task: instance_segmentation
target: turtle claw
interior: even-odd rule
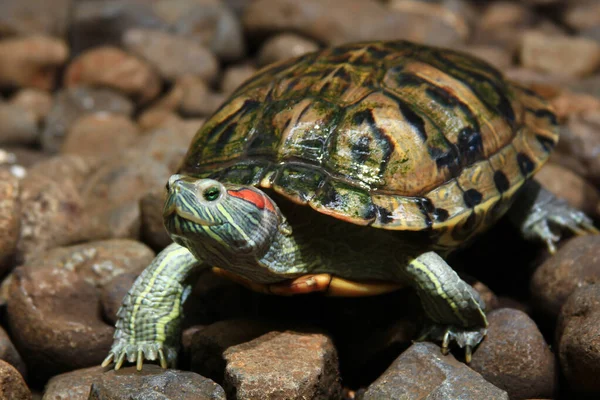
[[[465,328],[452,325],[443,325],[433,324],[423,331],[423,333],[416,341],[432,340],[433,341],[441,341],[441,351],[443,355],[447,355],[449,353],[450,343],[454,342],[461,348],[465,348],[465,360],[468,365],[472,359],[472,350],[483,340],[488,330],[484,327],[476,328],[478,327]]]
[[[144,360],[153,361],[157,360],[162,368],[167,369],[170,365],[174,365],[177,357],[177,350],[173,347],[167,346],[163,343],[157,342],[135,344],[133,343],[124,343],[120,341],[115,341],[110,352],[100,366],[107,367],[114,361],[114,369],[119,370],[126,360],[131,363],[135,362],[137,371],[142,371]]]

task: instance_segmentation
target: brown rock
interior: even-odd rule
[[[82,116],[89,113],[102,112],[120,114],[131,116],[134,110],[134,106],[132,102],[125,97],[111,90],[105,89],[94,89],[82,87],[66,89],[61,91],[56,95],[53,107],[48,115],[45,128],[42,133],[42,144],[44,149],[48,152],[55,153],[59,151],[62,143],[72,123]]]
[[[224,72],[223,77],[221,83],[221,90],[223,93],[228,95],[238,88],[241,84],[249,78],[256,72],[256,68],[254,66],[247,64],[241,64],[239,65],[231,66],[227,68]]]
[[[222,104],[225,99],[225,95],[221,93],[213,92],[204,81],[192,76],[187,76],[182,79],[183,85],[185,89],[183,98],[181,104],[181,111],[184,116],[207,116],[211,114]]]
[[[561,311],[557,328],[557,337],[560,365],[571,389],[575,392],[593,394],[600,392],[600,382],[597,377],[600,372],[600,284],[596,283],[580,287],[574,290],[565,303]]]
[[[555,358],[533,320],[523,312],[508,308],[491,311],[488,315],[489,328],[486,338],[479,346],[474,354],[470,367],[481,374],[486,380],[501,389],[506,390],[511,398],[520,398],[553,397],[555,388]]]
[[[98,381],[105,372],[105,369],[98,366],[88,368],[80,369],[54,376],[48,382],[45,388],[43,400],[88,400],[91,386],[94,382]]]
[[[22,377],[26,377],[26,366],[7,333],[4,329],[0,327],[0,359],[12,365],[19,372]]]
[[[282,60],[299,56],[310,52],[317,51],[319,47],[318,43],[314,41],[293,33],[281,33],[270,38],[263,43],[259,51],[257,58],[257,62],[259,66],[263,66]]]
[[[34,144],[39,138],[39,133],[36,119],[34,114],[28,110],[17,105],[9,103],[0,103],[0,145],[10,144],[27,145]]]
[[[107,321],[114,325],[117,320],[117,313],[122,304],[122,302],[124,297],[132,286],[139,273],[123,273],[116,276],[104,285],[101,291],[101,299],[103,314]]]
[[[11,169],[16,168],[17,170],[13,170],[13,175],[20,177],[27,175],[25,169],[49,158],[51,156],[39,150],[25,147],[7,145],[0,149],[0,166]]]
[[[35,379],[42,381],[56,374],[74,369],[95,365],[101,362],[110,348],[114,328],[103,322],[100,316],[98,294],[93,285],[86,282],[76,273],[61,266],[36,268],[32,266],[22,266],[15,270],[10,284],[7,311],[9,325],[12,332],[20,332],[14,337],[15,343],[27,365],[31,376]]]
[[[76,272],[85,282],[97,287],[102,287],[110,282],[117,276],[127,273],[138,275],[145,269],[154,258],[154,252],[142,243],[128,239],[114,239],[110,240],[96,241],[72,246],[54,248],[29,261],[28,266],[32,268],[45,266],[56,267],[62,267],[70,271]]]
[[[362,398],[363,400],[378,399],[404,398],[475,399],[509,399],[507,393],[488,382],[479,374],[457,360],[451,355],[443,356],[439,347],[432,343],[424,342],[417,342],[399,356],[387,370],[372,384],[368,388]]]
[[[568,90],[563,90],[556,96],[551,99],[551,103],[560,122],[564,122],[571,118],[576,118],[584,114],[591,114],[595,113],[600,114],[600,98],[584,93],[575,93]]]
[[[172,111],[160,108],[150,108],[142,113],[138,118],[137,123],[143,132],[153,131],[158,129],[165,125],[176,123],[175,121],[179,122],[181,119],[178,114]]]
[[[140,204],[142,216],[142,223],[141,236],[143,241],[157,251],[161,250],[171,243],[172,239],[166,230],[163,222],[162,211],[164,203],[165,192],[161,190],[160,192],[147,193],[141,200]]]
[[[270,321],[266,321],[239,319],[231,319],[217,322],[207,326],[203,329],[196,332],[191,340],[190,358],[191,360],[191,370],[209,378],[217,382],[223,382],[226,364],[226,359],[224,353],[229,348],[252,340],[270,331],[277,325]]]
[[[520,2],[503,1],[487,2],[485,8],[479,18],[475,19],[476,25],[472,38],[475,43],[498,46],[507,50],[512,56],[518,48],[521,39],[523,30],[532,27],[536,21],[536,17],[530,8]]]
[[[148,399],[193,400],[226,400],[225,394],[222,387],[210,380],[192,372],[173,370],[165,370],[155,365],[145,365],[142,371],[136,371],[134,367],[124,368],[118,371],[111,370],[99,376],[98,380],[92,384],[90,393],[89,400],[118,400],[127,398]]]
[[[95,172],[90,175],[82,190],[82,196],[85,200],[86,207],[98,230],[103,230],[102,234],[114,238],[123,237],[138,238],[140,233],[140,216],[139,201],[144,194],[164,187],[171,173],[166,166],[150,157],[139,149],[122,151],[117,155],[104,160]]]
[[[94,163],[77,155],[56,155],[43,160],[30,167],[28,173],[30,175],[46,177],[56,182],[59,182],[67,180],[72,182],[77,189],[81,188],[83,183],[86,181],[89,174],[94,168]]]
[[[458,49],[481,59],[489,63],[496,68],[503,70],[507,69],[513,64],[512,55],[507,49],[498,46],[478,45],[467,45],[465,46],[458,47]]]
[[[555,318],[566,300],[575,289],[580,286],[600,281],[600,236],[589,235],[572,238],[554,255],[537,268],[532,277],[531,284],[531,293],[534,304],[540,311],[551,318]]]
[[[224,354],[227,364],[225,375],[224,388],[229,395],[238,399],[255,399],[260,397],[277,398],[296,398],[329,399],[339,398],[341,393],[337,353],[331,340],[325,335],[317,333],[286,332],[271,332],[249,342],[230,347]]]
[[[89,158],[100,158],[114,154],[116,150],[121,150],[130,147],[139,140],[139,129],[136,124],[124,115],[104,113],[97,113],[93,114],[87,114],[79,118],[71,125],[66,138],[62,144],[61,153],[74,154]]]
[[[453,26],[447,25],[445,20],[435,13],[421,12],[419,8],[415,8],[411,11],[395,11],[374,0],[308,0],[300,2],[293,0],[258,0],[253,2],[246,8],[243,19],[246,31],[251,35],[284,31],[294,31],[327,44],[339,44],[347,42],[380,39],[406,39],[440,45],[455,44],[462,41],[464,34]]]
[[[48,92],[37,89],[26,88],[19,91],[10,99],[10,103],[19,106],[33,114],[37,123],[39,124],[43,122],[50,111],[52,107],[53,100],[51,96]]]
[[[84,203],[74,182],[68,179],[58,182],[51,179],[41,174],[29,174],[27,178],[22,181],[21,194],[20,200],[22,213],[21,224],[21,236],[17,246],[17,259],[21,261],[45,250],[57,246],[71,244],[88,238],[90,233],[90,227],[84,211]]]
[[[535,69],[553,74],[571,77],[582,77],[590,74],[600,67],[600,45],[592,40],[583,38],[560,36],[549,36],[535,31],[531,31],[524,34],[520,55],[522,64],[527,68]]]
[[[0,360],[0,400],[27,400],[32,399],[31,391],[30,391],[22,377],[14,367],[5,361]]]
[[[209,49],[222,60],[231,61],[242,58],[245,53],[245,47],[242,27],[240,21],[222,1],[206,0],[160,0],[152,7],[160,18],[169,22],[170,26],[169,30],[192,40]]]
[[[64,80],[65,87],[84,86],[104,87],[113,89],[132,97],[141,103],[146,103],[156,97],[161,89],[161,82],[159,77],[153,69],[145,62],[117,48],[108,46],[103,46],[86,51],[75,58],[69,65],[65,73]]]
[[[21,211],[21,208],[19,199],[20,183],[19,179],[6,169],[0,169],[0,275],[4,275],[11,266],[10,260],[13,256],[19,239]]]
[[[139,29],[131,29],[124,34],[123,41],[124,45],[133,53],[147,60],[160,74],[166,80],[174,81],[179,77],[187,74],[196,76],[207,81],[213,81],[218,71],[218,62],[215,56],[207,49],[190,39],[159,31]]]
[[[585,31],[600,26],[600,3],[593,1],[574,1],[568,2],[568,8],[562,16],[565,22],[572,28],[578,31]]]
[[[65,37],[67,32],[70,10],[73,0],[58,0],[50,2],[43,0],[29,0],[25,2],[18,0],[3,0],[0,4],[0,33],[7,35],[19,35],[44,34],[52,36]]]
[[[48,91],[54,87],[57,71],[68,60],[69,52],[68,47],[62,40],[44,36],[30,36],[4,39],[0,41],[0,86],[30,87]]]
[[[571,206],[584,212],[590,217],[594,217],[598,215],[598,206],[600,202],[600,195],[594,186],[587,182],[580,176],[562,166],[551,163],[547,163],[536,175],[536,180],[541,183],[544,187],[557,196],[568,201]]]
[[[548,74],[522,67],[512,67],[504,71],[505,78],[525,86],[536,92],[547,100],[549,100],[559,95],[562,90],[560,86],[566,85],[570,82],[570,78],[553,75]]]
[[[151,107],[146,110],[145,113],[154,110],[162,110],[174,112],[178,109],[181,103],[184,93],[185,89],[179,80],[174,83],[174,84],[166,94],[154,102]]]

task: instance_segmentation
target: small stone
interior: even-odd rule
[[[162,215],[162,211],[164,203],[165,192],[161,190],[160,192],[155,192],[149,193],[143,196],[140,203],[142,218],[142,222],[141,237],[144,242],[157,251],[161,250],[170,244],[172,240],[165,228]]]
[[[79,118],[71,125],[66,138],[62,144],[61,152],[67,154],[75,154],[89,158],[100,158],[114,154],[115,149],[125,149],[134,145],[140,138],[140,131],[137,125],[125,115],[114,114],[101,112],[99,113],[87,114]]]
[[[99,112],[105,112],[132,116],[134,109],[134,105],[130,100],[114,91],[106,89],[94,89],[83,87],[67,89],[61,90],[55,97],[54,104],[46,120],[46,126],[42,133],[42,145],[45,151],[52,153],[58,152],[65,137],[72,123],[85,114]]]
[[[275,328],[276,324],[271,321],[265,321],[241,319],[232,319],[216,322],[195,333],[191,341],[190,357],[191,361],[191,370],[209,378],[217,382],[223,382],[226,365],[226,359],[224,353],[227,349],[252,340],[270,331]]]
[[[132,398],[139,399],[202,400],[226,400],[225,392],[222,387],[210,380],[192,372],[171,369],[165,370],[155,365],[144,365],[143,371],[138,371],[133,367],[127,367],[117,371],[111,370],[99,375],[98,379],[92,384],[88,400],[116,400]]]
[[[567,25],[578,31],[584,31],[596,28],[600,25],[600,3],[593,1],[572,1],[568,2],[568,8],[562,16]]]
[[[69,51],[65,42],[59,39],[42,36],[9,38],[0,40],[0,86],[19,87],[30,87],[48,91],[53,89],[58,70],[68,59]]]
[[[584,114],[591,114],[595,113],[600,115],[600,98],[595,96],[583,93],[575,93],[568,90],[563,90],[556,96],[551,99],[551,104],[560,123],[576,118]]]
[[[103,46],[88,50],[79,55],[68,65],[64,78],[65,87],[84,86],[103,87],[113,89],[132,97],[142,104],[147,103],[158,95],[161,89],[161,82],[159,77],[153,69],[146,62],[115,47]]]
[[[553,74],[571,77],[582,77],[590,74],[600,66],[600,44],[590,39],[564,36],[550,36],[534,31],[524,33],[520,56],[522,64],[527,68],[534,69]]]
[[[32,399],[32,395],[23,378],[15,368],[7,362],[0,359],[0,400],[28,400]]]
[[[20,189],[20,180],[8,170],[2,168],[0,171],[0,275],[4,275],[11,266],[10,260],[14,255],[20,234],[20,230],[21,208],[19,195]]]
[[[600,392],[600,382],[598,378],[600,371],[600,283],[596,283],[576,288],[568,298],[561,310],[557,328],[557,336],[559,359],[562,370],[569,384],[570,389],[577,393],[584,393],[596,395]]]
[[[337,353],[331,339],[325,335],[317,333],[286,332],[271,332],[249,342],[230,347],[224,354],[227,364],[225,375],[224,387],[229,396],[239,399],[254,399],[263,397],[278,398],[315,398],[332,399],[341,397],[341,389]]]
[[[39,138],[39,132],[36,119],[34,114],[21,106],[9,103],[0,103],[0,145],[12,144],[25,145],[35,144]]]
[[[158,108],[151,108],[141,113],[136,122],[143,132],[149,132],[157,130],[165,125],[168,125],[174,123],[179,122],[181,119],[178,114],[172,111],[166,109]]]
[[[33,166],[39,162],[41,162],[51,157],[52,156],[40,150],[16,145],[5,145],[0,150],[0,166],[10,169],[15,168],[22,168],[24,171],[24,176],[14,171],[13,174],[18,177],[26,176],[27,172],[26,169]]]
[[[508,69],[513,63],[512,58],[512,54],[504,48],[497,46],[475,45],[460,46],[458,49],[477,57],[489,63],[496,68],[502,70]]]
[[[432,343],[424,342],[417,342],[399,356],[385,372],[373,383],[368,388],[360,400],[415,398],[479,400],[484,399],[509,399],[507,393],[488,382],[479,374],[454,358],[451,354],[444,356],[438,346]]]
[[[94,168],[94,163],[77,155],[56,155],[48,158],[37,163],[29,168],[28,174],[34,176],[42,176],[56,182],[69,181],[73,183],[75,187],[79,190],[87,179],[88,175]]]
[[[470,367],[481,374],[486,380],[501,389],[506,390],[510,397],[519,399],[532,398],[553,397],[555,388],[555,358],[534,321],[526,314],[520,311],[508,308],[493,310],[487,315],[489,324],[487,336],[474,353]]]
[[[225,95],[217,92],[213,92],[203,80],[192,76],[187,76],[182,79],[183,85],[185,89],[180,108],[181,113],[186,116],[207,116],[213,113],[225,100]]]
[[[263,43],[259,51],[257,58],[257,62],[259,66],[264,66],[279,61],[303,55],[310,52],[317,51],[319,47],[318,43],[314,41],[293,33],[281,33],[270,38]]]
[[[107,321],[114,325],[117,320],[117,313],[122,304],[124,297],[131,288],[134,282],[139,275],[139,273],[123,273],[116,276],[104,285],[101,292],[101,299],[103,314]]]
[[[67,270],[76,272],[85,282],[100,288],[112,281],[116,277],[128,273],[139,275],[150,263],[154,259],[155,253],[144,244],[130,239],[111,239],[90,242],[71,246],[54,248],[29,261],[28,265],[32,267],[51,266],[61,266]]]
[[[150,112],[154,110],[161,110],[175,112],[179,108],[184,94],[185,88],[182,86],[181,81],[177,80],[172,86],[168,92],[163,96],[155,101],[144,113]]]
[[[218,62],[216,58],[210,51],[194,41],[183,37],[159,31],[136,29],[131,29],[124,34],[123,41],[124,45],[133,53],[147,60],[160,74],[165,80],[174,81],[179,77],[187,74],[196,76],[207,81],[213,81],[218,71]]]
[[[566,168],[552,163],[547,163],[536,175],[536,179],[543,187],[551,192],[558,197],[568,201],[571,206],[586,213],[589,217],[594,217],[598,216],[598,206],[600,202],[600,195],[594,186],[589,183],[580,176]]]
[[[566,300],[577,287],[600,281],[600,265],[598,261],[600,257],[600,236],[592,235],[586,235],[573,238],[564,244],[555,255],[547,260],[535,270],[531,282],[531,293],[533,302],[539,311],[553,319],[557,317],[560,310]]]
[[[71,6],[74,0],[53,0],[51,3],[46,0],[2,0],[0,3],[0,31],[5,36],[26,36],[34,34],[45,34],[50,36],[65,37],[67,33]]]
[[[170,22],[170,31],[190,39],[209,49],[223,61],[232,61],[242,58],[246,52],[242,27],[240,21],[222,1],[204,0],[158,0],[153,7],[154,11],[164,20]]]
[[[475,19],[476,24],[475,31],[472,36],[473,40],[478,44],[494,45],[504,49],[511,55],[515,53],[519,45],[522,35],[523,30],[534,26],[536,19],[535,13],[528,7],[520,2],[504,1],[496,1],[487,3],[485,8],[479,17]]]
[[[503,72],[506,78],[514,82],[522,85],[532,90],[547,100],[549,100],[560,94],[562,90],[560,87],[566,85],[570,82],[570,78],[563,76],[552,75],[538,71],[536,71],[523,67],[511,67],[504,71]]]
[[[467,27],[459,18],[451,20],[457,24],[449,25],[444,17],[435,12],[429,14],[429,9],[423,12],[415,7],[411,10],[393,10],[374,0],[307,0],[300,2],[293,0],[257,0],[248,5],[243,16],[243,22],[248,35],[255,36],[284,31],[294,31],[313,39],[331,45],[356,41],[394,39],[405,39],[439,45],[455,44],[463,40],[464,32],[456,27]]]
[[[105,372],[105,368],[98,366],[87,368],[79,369],[52,377],[47,383],[44,391],[43,400],[88,400],[91,385],[100,379]]]
[[[26,366],[7,333],[4,329],[0,327],[0,360],[5,361],[13,366],[20,374],[24,379],[26,376]]]
[[[37,89],[29,88],[19,90],[10,100],[10,103],[29,111],[33,114],[38,125],[42,123],[51,110],[53,102],[52,96],[48,92]]]
[[[112,343],[114,328],[108,325],[101,319],[98,293],[92,285],[86,282],[76,273],[61,266],[49,267],[22,266],[15,269],[10,285],[7,306],[7,313],[10,331],[20,333],[14,337],[15,344],[28,367],[29,375],[36,380],[44,381],[55,374],[99,364],[106,355]]]
[[[256,72],[256,68],[251,65],[247,64],[242,64],[229,67],[224,72],[223,77],[221,83],[221,89],[222,93],[229,95],[234,91],[245,81],[249,78]]]
[[[142,151],[143,147],[136,147],[136,149],[122,151],[113,157],[105,159],[89,177],[82,190],[82,196],[86,204],[86,209],[98,230],[104,237],[117,238],[139,238],[141,222],[141,216],[139,202],[143,194],[163,188],[171,174],[168,167],[152,158]]]

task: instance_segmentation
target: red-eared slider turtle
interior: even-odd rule
[[[385,292],[407,284],[417,290],[430,323],[424,337],[441,341],[444,353],[451,341],[466,349],[466,359],[485,335],[487,324],[481,297],[446,264],[444,257],[489,227],[513,205],[511,215],[526,238],[544,241],[552,251],[564,228],[578,234],[596,232],[590,219],[529,180],[547,159],[558,138],[557,121],[547,102],[531,91],[505,80],[497,70],[477,58],[457,52],[400,41],[351,44],[322,50],[264,68],[238,88],[197,133],[178,173],[169,179],[163,221],[174,242],[162,251],[136,281],[121,306],[113,347],[103,365],[114,362],[117,370],[126,359],[141,367],[144,359],[159,359],[163,368],[175,361],[179,342],[182,305],[189,291],[191,271],[207,266],[261,291],[282,294],[324,291],[336,295],[365,295]]]

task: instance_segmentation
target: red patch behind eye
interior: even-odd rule
[[[228,194],[229,194],[235,197],[240,198],[253,204],[258,208],[262,210],[266,208],[270,211],[275,212],[274,206],[269,199],[264,196],[251,189],[243,188],[236,190],[227,190]]]

